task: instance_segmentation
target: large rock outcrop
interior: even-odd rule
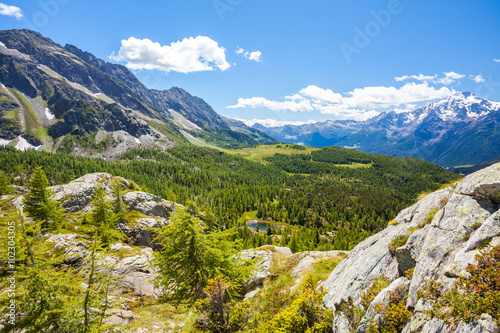
[[[177,208],[182,208],[182,206],[152,194],[140,191],[128,191],[128,188],[133,187],[133,183],[121,177],[115,177],[106,173],[91,173],[83,176],[64,185],[53,186],[52,189],[55,193],[54,199],[61,203],[66,212],[71,213],[82,211],[87,212],[91,211],[92,207],[92,201],[99,186],[106,192],[108,200],[112,200],[112,191],[114,183],[118,183],[123,189],[122,199],[129,209],[141,213],[144,217],[136,219],[132,225],[125,223],[119,223],[117,229],[130,238],[128,242],[140,246],[147,246],[157,250],[158,245],[153,242],[156,235],[154,229],[161,228],[167,226],[170,222],[169,217],[175,212]],[[20,206],[23,198],[18,198],[16,202]]]
[[[405,287],[408,291],[407,308],[415,313],[403,332],[493,332],[497,329],[493,321],[486,314],[479,320],[469,323],[461,323],[453,330],[440,320],[430,318],[423,312],[429,305],[418,300],[417,292],[423,289],[428,280],[438,280],[447,291],[460,276],[467,276],[466,268],[469,263],[473,263],[480,247],[498,245],[500,241],[500,164],[496,164],[468,176],[458,183],[428,195],[414,205],[400,212],[393,223],[385,229],[362,242],[351,251],[348,257],[337,266],[323,285],[329,292],[324,299],[326,306],[338,309],[341,303],[350,301],[355,305],[361,305],[361,296],[375,280],[382,276],[391,281],[403,282],[404,273],[410,269],[414,270],[411,280],[405,282]],[[374,318],[371,304],[356,332],[366,332],[367,328],[366,322]],[[389,250],[389,245],[398,236],[407,236],[407,241],[395,249]],[[345,327],[345,322],[337,319],[335,331],[342,331],[340,326]],[[372,303],[372,306],[383,299],[383,295],[378,295]]]
[[[254,266],[254,270],[251,275],[248,279],[246,283],[246,289],[249,291],[254,289],[258,286],[262,285],[267,278],[271,276],[270,270],[273,256],[274,253],[279,254],[285,257],[285,258],[289,257],[293,254],[290,249],[286,247],[269,246],[265,246],[260,248],[243,250],[235,256],[239,259],[244,260],[253,260],[255,265]]]

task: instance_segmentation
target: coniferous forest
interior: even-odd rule
[[[132,150],[111,161],[70,155],[33,151],[19,152],[11,148],[0,148],[0,166],[13,184],[24,185],[37,166],[42,166],[52,185],[63,184],[89,173],[104,172],[132,180],[144,190],[186,206],[201,215],[213,231],[234,229],[233,239],[241,239],[241,248],[249,248],[272,244],[291,247],[293,252],[307,250],[349,250],[366,237],[384,228],[396,215],[399,211],[415,202],[418,195],[435,190],[443,185],[458,180],[458,176],[431,163],[418,159],[369,154],[349,149],[331,147],[305,152],[303,147],[294,145],[278,145],[286,154],[279,153],[266,157],[260,163],[236,156],[230,152],[191,146],[179,146],[165,151],[153,149]],[[258,232],[248,224],[248,220],[261,222]]]

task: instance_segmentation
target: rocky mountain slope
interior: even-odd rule
[[[259,125],[252,126],[284,142],[303,143],[307,145],[318,146],[324,146],[335,145],[355,148],[366,152],[392,155],[397,156],[408,156],[422,158],[442,166],[450,166],[476,164],[500,156],[500,137],[498,129],[500,125],[500,104],[479,98],[468,92],[462,92],[437,102],[432,102],[414,111],[405,113],[385,112],[376,117],[363,121],[334,121],[296,126],[289,125],[280,127],[269,128]]]
[[[489,249],[500,244],[500,164],[496,164],[468,176],[460,182],[428,195],[413,206],[401,211],[392,223],[384,230],[360,243],[350,252],[348,257],[337,266],[323,285],[329,292],[324,299],[326,306],[338,310],[333,332],[368,332],[368,325],[376,325],[380,320],[378,303],[383,307],[389,305],[391,292],[397,291],[407,296],[405,306],[411,313],[411,319],[401,332],[494,332],[498,331],[490,316],[484,315],[468,323],[460,322],[454,327],[439,319],[429,317],[426,311],[432,308],[428,301],[418,296],[430,280],[435,280],[443,285],[443,293],[450,290],[459,277],[468,277],[467,264],[476,263],[476,255],[483,249]],[[376,295],[359,323],[353,324],[342,304],[349,304],[353,307],[358,306],[362,303],[362,296],[381,276],[391,284]],[[406,274],[409,270],[413,270],[411,274]]]
[[[238,145],[242,142],[252,144],[273,142],[274,140],[254,130],[233,128],[204,101],[179,88],[162,91],[148,89],[124,66],[108,63],[71,45],[61,46],[33,31],[27,30],[0,31],[0,145],[10,144],[20,149],[32,148],[86,154],[108,152],[111,157],[136,146],[153,145],[167,148],[179,143],[186,143],[196,137],[202,137],[213,144]]]

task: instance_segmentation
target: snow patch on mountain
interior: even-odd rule
[[[41,146],[42,145],[37,146],[31,145],[26,139],[21,136],[20,135],[17,139],[18,141],[16,145],[15,146],[16,149],[21,151],[25,151],[29,149],[33,149],[38,150]]]
[[[47,119],[52,120],[56,117],[51,113],[49,108],[45,108],[45,117],[46,115]]]
[[[5,146],[11,142],[11,140],[7,140],[3,139],[0,138],[0,146]]]

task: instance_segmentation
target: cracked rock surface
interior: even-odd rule
[[[467,276],[466,268],[469,263],[474,263],[480,246],[491,247],[500,244],[500,162],[466,177],[456,184],[430,194],[412,206],[401,211],[395,219],[397,223],[370,237],[356,246],[345,260],[338,265],[323,284],[324,288],[329,291],[324,300],[327,307],[334,308],[349,299],[356,305],[361,304],[361,295],[369,288],[373,281],[382,276],[391,281],[400,281],[407,269],[414,268],[413,277],[408,282],[408,293],[407,308],[414,311],[414,315],[403,332],[494,332],[498,331],[493,321],[486,315],[471,323],[461,323],[453,330],[440,320],[425,317],[424,308],[418,301],[417,294],[429,279],[436,280],[445,286],[445,291],[450,288],[458,277]],[[406,243],[391,254],[388,248],[389,243],[398,235],[410,236]],[[342,321],[336,321],[334,331],[340,332],[345,325]],[[366,324],[358,326],[357,332],[366,332]],[[384,297],[375,297],[374,303]]]

